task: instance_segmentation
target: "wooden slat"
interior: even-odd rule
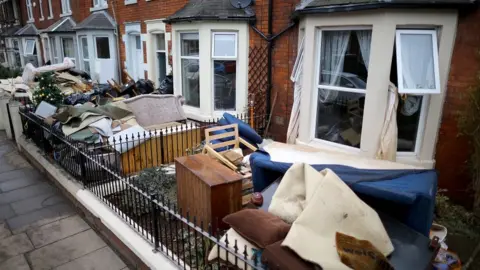
[[[205,130],[206,135],[208,132],[208,134],[214,131],[230,129],[234,129],[239,127],[238,126],[237,124],[228,124],[230,125],[226,125],[214,127],[206,129]]]
[[[237,144],[235,140],[230,140],[232,141],[227,141],[219,143],[213,144],[210,143],[208,144],[211,148],[216,149],[229,146]]]
[[[209,137],[210,141],[226,138],[233,137],[235,137],[235,132],[233,131],[231,132],[223,133],[221,134],[213,135]]]

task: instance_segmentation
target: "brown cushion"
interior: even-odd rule
[[[250,242],[263,249],[267,246],[285,238],[291,226],[276,216],[263,210],[255,209],[245,209],[229,215],[223,218],[223,221],[228,224],[240,235]]]
[[[293,251],[287,247],[280,246],[283,240],[279,241],[266,247],[262,253],[262,262],[267,265],[269,269],[280,270],[294,270],[315,269],[315,265],[309,262],[302,259]],[[321,269],[319,266],[317,269]]]

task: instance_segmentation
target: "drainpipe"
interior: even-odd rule
[[[278,34],[273,34],[273,0],[268,0],[268,23],[267,36],[263,33],[255,26],[255,22],[250,23],[251,28],[264,39],[267,43],[267,82],[266,97],[267,103],[266,110],[266,114],[270,116],[271,110],[271,100],[272,78],[272,67],[273,69],[272,63],[274,42],[277,38],[292,28],[296,25],[297,21],[296,19],[292,19],[289,25],[282,30]]]
[[[117,62],[118,60],[117,67],[118,79],[120,83],[123,83],[122,76],[122,71],[121,66],[122,66],[121,62],[122,62],[120,55],[120,42],[122,42],[120,34],[120,28],[116,15],[115,9],[117,1],[115,0],[113,0],[112,11],[114,18],[116,26],[114,32],[115,37],[116,35],[117,41],[117,47],[116,45],[117,53]]]

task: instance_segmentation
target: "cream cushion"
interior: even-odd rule
[[[290,248],[305,260],[318,264],[324,269],[350,269],[341,262],[336,250],[335,233],[340,232],[360,239],[369,241],[383,254],[387,256],[393,252],[393,245],[377,213],[365,203],[330,169],[326,169],[319,172],[307,164],[294,164],[286,173],[273,197],[269,211],[288,221],[294,220],[292,227],[282,245]]]

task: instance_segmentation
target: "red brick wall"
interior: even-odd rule
[[[121,39],[121,38],[125,33],[125,23],[130,22],[141,22],[141,33],[146,35],[146,27],[145,20],[149,20],[165,18],[173,14],[184,6],[189,0],[176,0],[172,1],[164,0],[154,0],[150,1],[140,0],[135,4],[127,5],[124,4],[124,0],[115,0],[116,5],[115,6],[116,20],[120,28],[119,39],[118,41],[120,45],[120,61],[122,66],[122,70],[125,68],[124,63],[126,60],[126,56],[125,45]],[[112,7],[115,5],[109,2],[109,13],[113,16]],[[145,63],[147,63],[146,50],[146,45],[144,41],[144,57]],[[166,31],[171,32],[171,28],[167,24]],[[171,52],[171,44],[169,44],[169,49]],[[146,71],[145,73],[146,77],[148,75]],[[123,78],[125,80],[124,75]]]
[[[480,62],[477,56],[480,49],[480,35],[476,34],[476,29],[480,29],[480,9],[473,12],[460,12],[454,51],[452,57],[449,78],[447,85],[447,94],[443,110],[443,114],[436,151],[436,167],[439,172],[439,188],[448,189],[449,196],[454,200],[468,206],[471,206],[472,198],[470,190],[469,192],[471,180],[467,164],[471,148],[468,138],[459,135],[458,125],[457,121],[458,113],[468,101],[468,93],[471,87],[477,83],[476,78],[477,74],[480,70]]]
[[[47,19],[49,15],[48,0],[43,0],[42,7],[44,17],[44,21],[40,21],[40,0],[32,0],[32,6],[35,2],[35,6],[32,9],[34,20],[35,25],[39,30],[44,29],[48,27],[60,19],[61,9],[61,0],[52,0],[52,5],[53,19]],[[26,5],[26,0],[19,0],[20,7],[22,19],[22,24],[25,25],[28,20],[27,10]],[[81,14],[76,7],[80,5],[75,5],[72,3],[77,3],[81,1],[72,1],[71,7],[73,14]]]
[[[285,141],[290,113],[293,102],[293,85],[289,78],[295,61],[297,50],[298,26],[297,25],[275,40],[273,52],[272,67],[272,85],[271,98],[272,118],[268,135],[279,141]],[[290,17],[295,7],[299,0],[273,0],[273,35],[277,34],[290,24]],[[257,0],[254,7],[256,12],[257,20],[256,27],[266,35],[268,32],[268,0]],[[260,46],[268,44],[258,34],[251,29],[250,32],[250,46]],[[275,104],[273,103],[275,96],[277,96]],[[249,59],[249,61],[255,61],[255,59]],[[248,74],[250,80],[252,74]]]

